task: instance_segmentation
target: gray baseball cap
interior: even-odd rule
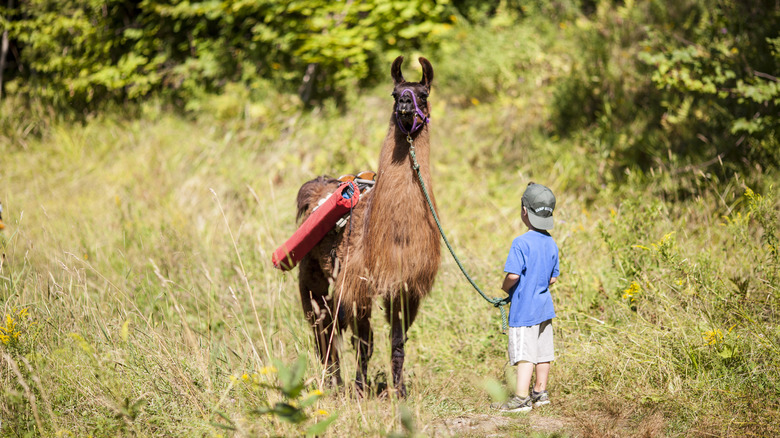
[[[530,183],[526,189],[522,197],[522,205],[526,207],[531,225],[536,228],[542,230],[548,230],[553,229],[553,213],[556,203],[555,197],[550,189],[542,185],[534,183]]]

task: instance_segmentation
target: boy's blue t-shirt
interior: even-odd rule
[[[520,280],[510,289],[511,303],[509,315],[509,327],[523,327],[535,325],[555,317],[553,302],[549,290],[549,284],[551,277],[558,277],[559,271],[558,248],[552,237],[547,234],[536,231],[529,231],[514,239],[506,261],[504,272],[520,275]]]

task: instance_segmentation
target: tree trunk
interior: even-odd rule
[[[318,64],[314,63],[311,63],[307,65],[306,71],[301,84],[299,88],[299,96],[304,104],[304,105],[308,105],[312,97],[314,89],[315,81],[315,77],[317,70]]]
[[[8,30],[6,27],[3,31],[0,43],[0,101],[3,97],[3,76],[5,68],[6,63],[6,59],[9,47],[9,41]],[[8,0],[8,10],[10,11],[13,7],[13,0]]]

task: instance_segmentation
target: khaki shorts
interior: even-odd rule
[[[539,363],[550,362],[554,360],[554,354],[553,331],[550,319],[539,324],[528,327],[509,327],[508,336],[508,351],[510,364],[514,365],[522,361],[530,362],[535,364]]]

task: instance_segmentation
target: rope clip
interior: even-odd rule
[[[410,155],[412,159],[412,169],[419,172],[419,168],[420,168],[419,164],[416,159],[415,146],[414,148],[413,140],[410,134],[407,134],[407,141],[409,142],[410,146]]]

